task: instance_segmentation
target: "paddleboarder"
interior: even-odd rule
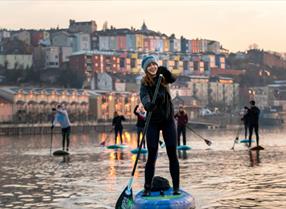
[[[180,146],[180,137],[182,134],[183,140],[183,145],[186,145],[186,126],[188,122],[188,116],[184,110],[184,108],[181,104],[179,107],[179,111],[174,115],[176,116],[174,116],[177,121],[177,129],[178,137],[177,135],[178,142],[178,146]]]
[[[143,135],[144,125],[145,127],[146,112],[142,104],[143,103],[139,103],[134,109],[133,113],[137,116],[137,121],[136,125],[137,129],[137,148],[139,147],[140,141],[140,136],[141,132]],[[143,148],[145,148],[145,140],[143,143]]]
[[[68,114],[67,110],[61,105],[57,105],[57,106],[56,110],[54,107],[52,110],[54,113],[54,117],[51,128],[52,130],[56,124],[57,123],[59,123],[61,127],[62,135],[62,150],[69,151],[70,139],[71,125]]]
[[[169,160],[169,168],[172,179],[173,187],[173,195],[179,195],[179,182],[180,178],[179,163],[176,150],[177,146],[177,136],[174,118],[174,111],[169,90],[168,84],[172,83],[176,80],[172,73],[164,66],[158,66],[157,57],[150,55],[143,57],[141,65],[145,73],[144,77],[142,78],[140,90],[140,98],[144,107],[148,112],[152,111],[152,114],[146,135],[148,152],[148,158],[145,167],[145,173],[144,196],[150,196],[151,192],[151,185],[155,172],[155,167],[158,151],[158,146],[161,129],[163,136],[166,146],[167,153]],[[155,103],[152,103],[152,98],[154,94],[157,81],[161,73],[163,77]]]
[[[251,100],[250,103],[251,106],[249,110],[248,109],[249,125],[249,147],[251,147],[251,141],[253,132],[253,128],[254,129],[256,137],[256,143],[258,148],[259,144],[259,119],[260,109],[256,106],[255,105],[255,101],[253,100]]]
[[[123,132],[123,128],[122,121],[125,121],[126,120],[124,116],[123,115],[119,115],[117,111],[114,112],[114,117],[112,121],[112,125],[114,126],[115,136],[115,144],[117,144],[117,137],[119,133],[120,139],[120,143],[123,144],[122,134]]]

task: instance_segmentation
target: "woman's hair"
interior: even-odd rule
[[[114,113],[114,117],[118,116],[118,112],[116,110]]]
[[[146,73],[142,80],[142,83],[145,85],[149,86],[153,86],[155,83],[154,79],[152,78],[154,78],[147,70]],[[167,83],[164,77],[162,79],[161,85],[166,86],[167,84]]]

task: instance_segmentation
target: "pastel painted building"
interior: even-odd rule
[[[51,34],[51,38],[52,46],[65,47],[73,47],[73,35],[70,34],[70,33],[63,31],[58,31],[56,32],[55,32]]]
[[[34,46],[38,46],[40,42],[45,40],[49,42],[50,42],[50,33],[47,31],[41,30],[39,31],[32,31],[31,34],[31,44]]]
[[[11,34],[10,31],[4,30],[0,30],[0,41],[1,43],[2,39],[10,38]]]
[[[28,45],[32,44],[31,43],[31,35],[29,31],[25,30],[21,30],[19,31],[13,32],[11,37],[14,38],[15,38],[22,41]]]
[[[82,51],[89,51],[91,47],[90,36],[89,34],[80,32],[81,33],[77,33],[73,34],[73,43],[72,48],[73,46],[73,52]]]

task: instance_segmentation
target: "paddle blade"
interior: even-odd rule
[[[129,193],[128,190],[128,185],[121,194],[119,198],[116,203],[115,209],[132,209],[134,204],[133,197],[133,195],[132,188]]]
[[[104,141],[100,143],[100,146],[105,146],[106,142],[107,141]]]
[[[164,142],[160,140],[159,139],[159,144],[161,148],[164,148],[166,146]]]
[[[207,145],[210,146],[211,146],[212,142],[209,140],[206,139],[204,140]]]

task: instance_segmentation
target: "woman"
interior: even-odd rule
[[[179,163],[176,150],[177,144],[176,136],[177,137],[174,119],[174,111],[168,86],[169,83],[173,83],[175,79],[171,72],[166,67],[160,66],[159,68],[156,57],[150,55],[143,58],[141,65],[144,70],[145,74],[142,80],[140,90],[140,98],[144,107],[148,112],[152,111],[152,115],[146,135],[148,152],[148,159],[145,168],[145,175],[144,196],[150,196],[152,179],[155,172],[155,165],[157,156],[160,131],[162,132],[165,143],[169,160],[169,166],[173,184],[173,195],[179,195]],[[161,73],[163,77],[155,104],[152,103],[152,99],[155,91],[156,84]]]
[[[114,112],[114,117],[112,123],[113,127],[114,125],[115,135],[115,144],[117,144],[117,136],[119,132],[120,138],[120,143],[123,144],[122,135],[123,130],[122,121],[125,121],[125,117],[123,115],[119,115],[117,111]]]

